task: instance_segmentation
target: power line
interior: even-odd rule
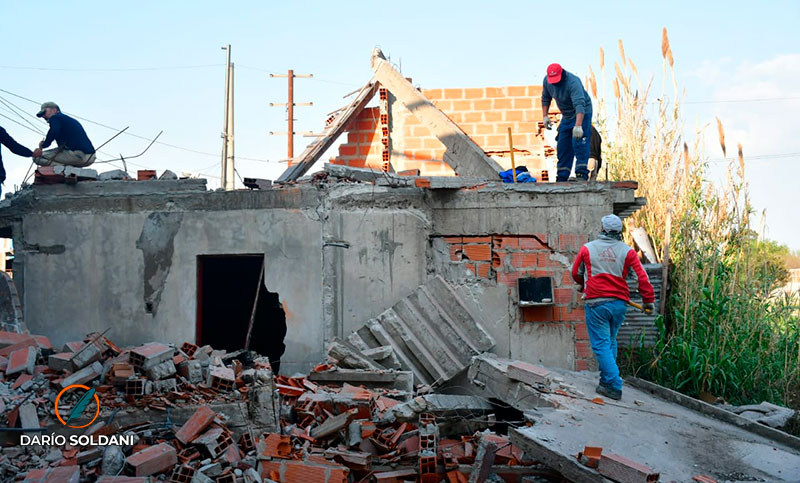
[[[720,103],[728,103],[751,102],[770,102],[774,101],[795,100],[800,100],[800,95],[795,97],[787,97],[765,98],[740,99],[718,100],[710,100],[688,101],[684,101],[683,104],[697,104]]]
[[[182,70],[203,68],[218,67],[224,66],[224,64],[206,64],[204,65],[170,66],[154,67],[109,68],[62,68],[40,67],[16,66],[0,65],[0,69],[19,70],[48,71],[71,72],[121,72],[144,71]]]
[[[37,125],[34,124],[25,117],[22,113],[27,113],[22,108],[0,96],[0,102],[10,111],[18,116],[24,121],[36,132],[43,135],[43,131],[41,128],[41,124]]]
[[[745,155],[744,158],[745,162],[753,160],[766,160],[773,159],[796,158],[800,158],[800,152],[796,153],[785,153],[773,154],[755,155],[749,156]],[[713,162],[724,162],[731,161],[737,159],[732,157],[733,158],[710,158],[706,161]]]
[[[155,142],[158,144],[176,149],[201,155],[215,157],[219,157],[219,153],[211,153],[192,149],[160,141]],[[120,131],[120,129],[95,121],[73,114],[69,114],[76,118],[95,125],[114,131]],[[4,89],[0,88],[0,92],[3,92],[13,96],[35,104],[40,104],[39,102],[23,96],[14,93]],[[270,163],[271,161],[266,159],[237,156],[238,159]],[[151,138],[126,131],[124,134],[144,140],[151,141]]]
[[[357,84],[353,83],[316,77],[309,78],[309,80],[341,85],[348,86],[359,86],[362,84]],[[264,72],[273,75],[279,74],[276,71],[269,69],[252,66],[237,64],[238,67],[253,70]]]
[[[4,114],[0,113],[0,116],[7,119],[12,122],[16,124],[37,134],[43,134],[40,132],[36,131],[32,128],[24,124],[23,124],[16,120]]]

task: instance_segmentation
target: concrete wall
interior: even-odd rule
[[[282,373],[306,371],[324,358],[326,340],[345,336],[407,295],[436,273],[450,281],[498,343],[494,351],[501,356],[536,361],[553,366],[584,369],[589,363],[582,309],[566,274],[579,246],[597,231],[600,218],[613,210],[619,201],[633,201],[633,189],[604,184],[488,185],[478,189],[429,189],[337,183],[319,187],[308,184],[264,191],[208,192],[189,186],[154,181],[116,184],[82,182],[75,186],[38,186],[0,203],[0,228],[12,227],[16,251],[15,275],[22,297],[26,321],[31,332],[46,334],[56,345],[112,326],[109,337],[121,346],[155,340],[179,343],[196,340],[197,256],[206,255],[264,254],[266,288],[279,294],[287,315],[287,350],[282,361]],[[556,286],[556,305],[545,312],[522,310],[517,306],[516,279],[534,273],[550,273]]]

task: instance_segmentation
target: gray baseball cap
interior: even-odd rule
[[[617,216],[613,214],[609,214],[602,218],[602,229],[607,232],[621,232],[623,227],[622,220]]]
[[[40,110],[37,114],[36,116],[40,118],[44,116],[45,110],[47,108],[52,108],[59,109],[60,112],[60,110],[59,106],[55,103],[51,101],[50,101],[43,103]]]

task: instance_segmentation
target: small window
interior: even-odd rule
[[[553,285],[551,277],[529,277],[518,279],[519,306],[523,307],[547,305],[553,305]]]

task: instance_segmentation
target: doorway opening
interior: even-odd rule
[[[274,373],[278,374],[281,357],[285,349],[286,321],[279,294],[269,291],[263,282],[262,269],[265,260],[263,255],[215,255],[211,256],[198,256],[198,293],[196,334],[198,345],[210,345],[216,349],[223,349],[230,352],[244,348],[251,317],[254,317],[249,349],[269,358]]]

